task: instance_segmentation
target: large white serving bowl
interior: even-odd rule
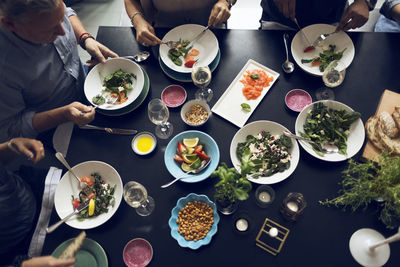
[[[247,124],[236,133],[231,142],[230,149],[230,153],[231,161],[234,167],[240,172],[240,161],[236,154],[236,150],[238,143],[245,142],[248,135],[256,135],[262,131],[267,131],[271,133],[271,135],[282,135],[284,130],[288,130],[287,128],[278,123],[264,120],[260,120]],[[248,177],[249,181],[259,184],[274,184],[282,181],[286,179],[293,173],[297,166],[299,161],[300,156],[300,152],[299,147],[296,141],[292,140],[292,146],[289,152],[293,158],[290,161],[290,167],[286,170],[282,172],[279,172],[267,177],[263,177],[255,178]]]
[[[77,220],[75,215],[65,222],[70,226],[77,229],[90,229],[98,226],[110,219],[117,210],[122,200],[123,188],[121,177],[113,167],[106,163],[99,161],[86,161],[71,168],[78,177],[89,176],[96,171],[101,176],[103,180],[112,186],[116,185],[114,195],[115,201],[114,206],[108,206],[108,212],[99,215],[95,217],[84,219],[82,222]],[[73,211],[72,200],[71,196],[78,197],[80,191],[78,181],[74,178],[70,172],[66,172],[61,179],[56,189],[54,202],[57,214],[60,218],[64,218]]]
[[[350,132],[348,136],[347,145],[347,155],[343,155],[338,153],[326,154],[323,156],[318,155],[313,149],[311,145],[304,141],[299,141],[300,145],[310,154],[315,157],[322,160],[327,161],[336,162],[346,160],[352,157],[361,149],[364,142],[365,136],[365,132],[363,123],[361,119],[357,119],[351,126],[349,130]],[[312,109],[316,103],[323,102],[328,108],[336,110],[340,110],[341,109],[350,112],[354,111],[353,109],[343,103],[331,100],[323,100],[314,102],[307,106],[301,111],[296,120],[295,129],[296,135],[300,135],[300,132],[305,132],[303,127],[306,121],[307,116]]]
[[[133,89],[128,91],[128,100],[121,104],[99,106],[98,109],[111,110],[116,110],[120,109],[129,105],[138,98],[143,89],[144,85],[144,75],[142,70],[139,65],[132,61],[124,58],[110,58],[106,62],[98,64],[90,70],[85,80],[84,87],[84,92],[87,99],[92,105],[96,105],[92,102],[92,98],[102,92],[104,78],[109,75],[120,69],[121,69],[125,72],[132,73],[136,75],[136,79],[132,79],[132,83]]]
[[[322,76],[323,72],[320,71],[318,66],[311,66],[311,63],[307,63],[305,64],[301,63],[301,59],[309,59],[313,58],[317,56],[323,51],[321,47],[317,47],[315,50],[305,53],[304,50],[308,45],[303,34],[299,31],[294,37],[291,44],[291,49],[292,55],[295,61],[299,67],[308,73],[317,76]],[[346,48],[340,61],[344,64],[346,69],[350,65],[354,58],[355,54],[355,50],[354,45],[351,39],[348,34],[342,31],[334,34],[328,37],[324,42],[325,46],[329,48],[329,44],[336,45],[335,51],[337,52],[341,51]],[[322,34],[334,32],[337,28],[335,26],[327,24],[314,24],[306,27],[302,29],[303,32],[312,43]]]
[[[199,50],[199,56],[197,56],[199,64],[204,65],[208,65],[215,59],[217,55],[219,50],[219,46],[218,41],[216,37],[213,32],[209,28],[203,35],[200,39],[194,43],[193,48]],[[164,36],[162,40],[163,42],[170,41],[178,41],[179,39],[186,40],[191,40],[197,36],[205,27],[201,25],[193,24],[185,24],[172,29]],[[163,63],[169,68],[175,71],[182,73],[191,73],[192,68],[185,67],[183,63],[182,66],[176,66],[168,56],[169,47],[166,45],[160,45],[159,50],[159,54]]]

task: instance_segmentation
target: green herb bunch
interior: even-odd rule
[[[226,163],[222,162],[218,169],[211,174],[211,177],[219,177],[220,181],[215,185],[216,190],[215,194],[215,198],[221,202],[226,202],[233,203],[237,200],[241,201],[245,200],[249,197],[248,193],[252,187],[251,183],[244,177],[234,168],[228,168]]]
[[[400,156],[393,157],[386,153],[382,153],[377,162],[368,161],[364,163],[357,163],[353,160],[349,160],[349,164],[347,169],[343,171],[343,181],[341,181],[342,189],[340,189],[338,196],[330,200],[319,201],[320,204],[329,206],[332,205],[345,209],[349,206],[353,212],[364,205],[364,210],[373,201],[382,199],[381,210],[379,218],[388,228],[392,229],[400,225]]]

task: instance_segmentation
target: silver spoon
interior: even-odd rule
[[[293,63],[289,61],[288,50],[287,41],[289,38],[289,36],[286,32],[283,36],[285,46],[286,56],[286,61],[282,64],[282,68],[285,73],[290,73],[294,71],[294,65]]]
[[[87,185],[87,184],[83,182],[81,182],[80,178],[75,174],[70,166],[62,154],[63,153],[57,152],[55,155],[58,160],[65,166],[72,175],[76,178],[79,183],[80,190],[88,186]]]
[[[186,178],[191,176],[186,175],[191,173],[196,174],[200,172],[206,168],[209,164],[211,162],[210,158],[207,162],[207,160],[203,160],[201,163],[201,166],[199,168],[187,171],[186,173],[178,177],[174,180],[168,183],[161,186],[161,188],[166,188],[168,187],[177,181],[183,178]]]
[[[140,52],[136,54],[133,56],[123,56],[123,58],[127,58],[128,59],[133,60],[138,63],[139,63],[147,59],[150,55],[151,54],[147,51],[140,51]]]
[[[332,143],[329,142],[320,144],[313,141],[307,139],[301,136],[296,135],[291,133],[291,132],[285,130],[284,132],[283,130],[283,134],[289,137],[307,142],[315,145],[319,148],[320,148],[321,152],[329,154],[330,153],[337,153],[339,150],[337,146]]]

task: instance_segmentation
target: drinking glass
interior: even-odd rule
[[[195,93],[195,98],[198,99],[208,102],[212,99],[213,95],[213,92],[211,88],[207,88],[211,81],[211,71],[208,65],[204,65],[197,63],[196,62],[192,69],[191,76],[193,83],[199,88]]]
[[[151,214],[155,207],[155,203],[153,198],[149,196],[148,197],[147,191],[145,187],[139,183],[134,181],[130,181],[124,185],[123,192],[123,194],[124,198],[128,205],[129,205],[136,209],[137,214],[141,215],[142,216],[147,216]]]
[[[341,61],[335,60],[334,60],[327,66],[322,76],[322,79],[326,87],[319,88],[316,92],[316,96],[317,100],[332,100],[336,97],[332,89],[329,88],[334,88],[340,85],[341,85],[344,80],[346,71],[346,67],[345,66]]]
[[[152,123],[156,124],[155,132],[156,136],[162,139],[166,139],[171,136],[171,135],[173,131],[173,126],[172,124],[168,122],[169,116],[169,112],[168,108],[165,104],[161,99],[156,98],[151,100],[148,105],[148,116]]]

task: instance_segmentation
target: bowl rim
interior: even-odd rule
[[[98,64],[91,69],[87,74],[85,78],[83,87],[84,95],[86,99],[91,105],[95,105],[96,106],[88,96],[87,93],[91,91],[92,90],[88,89],[89,85],[89,79],[87,79],[93,75],[95,75],[94,72],[99,72],[99,68],[110,62],[124,62],[133,66],[138,69],[138,73],[134,73],[137,75],[143,76],[139,79],[144,81],[142,82],[144,83],[136,84],[138,85],[136,89],[139,91],[135,97],[133,99],[132,97],[125,102],[111,109],[100,106],[98,108],[105,111],[117,111],[124,108],[129,106],[133,103],[134,103],[136,99],[138,99],[145,86],[145,76],[143,68],[140,65],[133,61],[125,58],[119,57],[115,58],[110,58],[105,61],[105,62]],[[137,76],[136,82],[139,80]],[[103,81],[101,81],[100,84],[103,84]],[[101,92],[101,90],[98,91]]]
[[[156,136],[152,133],[147,131],[143,131],[136,134],[132,139],[131,143],[131,147],[134,152],[139,155],[146,155],[152,153],[155,149],[157,145],[157,140]],[[148,135],[152,137],[153,141],[153,145],[151,149],[149,151],[145,152],[140,152],[134,145],[135,141],[142,135]]]
[[[132,243],[136,241],[144,241],[145,244],[149,246],[151,254],[151,256],[148,263],[145,265],[143,266],[147,266],[151,261],[153,257],[153,248],[150,242],[147,240],[143,238],[134,238],[132,239],[126,243],[124,247],[123,252],[122,254],[124,263],[128,266],[131,266],[126,262],[125,257],[125,253],[128,246]]]
[[[172,108],[181,106],[186,101],[187,97],[187,93],[184,87],[180,85],[176,84],[171,84],[164,88],[162,92],[161,93],[161,98],[163,102],[164,102],[167,107],[171,107]],[[168,104],[164,99],[164,95],[169,89],[170,91],[172,87],[178,88],[180,89],[179,92],[183,92],[184,96],[183,101],[175,105]]]
[[[192,99],[188,101],[182,106],[180,113],[181,117],[181,118],[185,124],[190,125],[188,126],[198,127],[204,125],[209,119],[211,115],[212,114],[211,109],[207,102],[197,99]],[[192,103],[196,103],[199,104],[204,108],[205,108],[208,114],[208,116],[206,120],[200,124],[190,124],[185,118],[185,114],[184,109],[189,106],[189,104],[195,105]]]
[[[298,88],[295,88],[286,93],[285,98],[285,103],[288,108],[293,111],[298,112],[299,112],[308,105],[312,103],[312,98],[311,94],[309,94],[306,90]],[[292,108],[288,103],[288,97],[296,92],[300,92],[307,96],[309,98],[310,102],[303,106],[300,110]]]
[[[219,146],[213,137],[206,133],[198,130],[189,130],[178,133],[168,143],[164,153],[164,164],[167,170],[172,177],[176,178],[184,172],[180,170],[182,173],[173,173],[174,170],[171,169],[168,164],[170,164],[171,160],[167,152],[171,149],[176,152],[176,147],[170,148],[175,141],[185,137],[183,136],[193,134],[204,136],[206,138],[210,141],[211,145],[210,147],[215,147],[215,157],[212,157],[211,162],[205,170],[198,174],[194,177],[188,178],[183,178],[179,181],[187,183],[195,183],[200,182],[209,178],[212,172],[207,176],[204,175],[212,169],[214,170],[218,167],[220,156]],[[176,163],[172,158],[172,163],[176,165]],[[212,154],[207,151],[208,156]],[[203,137],[198,136],[201,140]],[[200,177],[205,176],[202,178]]]
[[[197,249],[202,246],[210,243],[213,236],[217,233],[218,229],[218,225],[220,218],[216,205],[207,195],[203,194],[197,194],[192,192],[185,196],[178,199],[176,204],[171,211],[171,216],[168,222],[169,226],[171,230],[170,232],[172,237],[176,240],[181,247],[187,247],[193,249]],[[186,241],[183,237],[183,241],[179,236],[182,237],[177,230],[178,227],[176,221],[177,215],[181,209],[191,201],[197,201],[195,200],[203,202],[210,205],[213,210],[213,214],[214,222],[211,228],[204,239],[201,239],[197,241]]]

